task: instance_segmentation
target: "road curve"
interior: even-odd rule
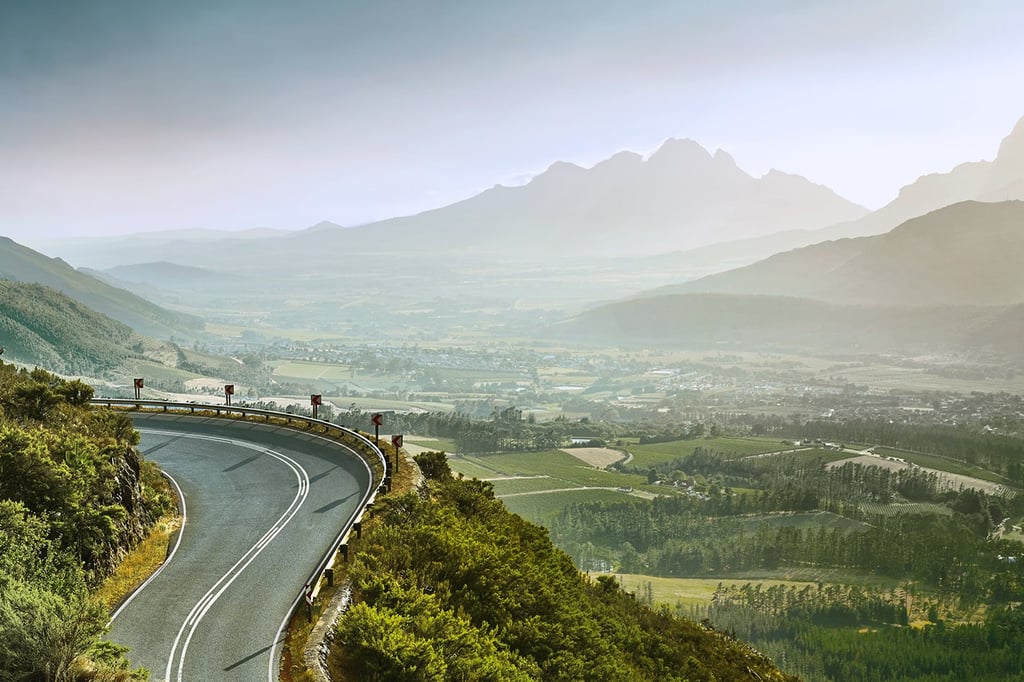
[[[132,665],[149,668],[152,681],[215,680],[247,682],[277,679],[281,625],[303,589],[307,577],[360,504],[372,481],[366,465],[341,445],[317,436],[241,420],[140,413],[132,416],[141,435],[140,452],[160,465],[181,488],[188,517],[176,552],[153,579],[114,615],[108,639],[129,647]]]

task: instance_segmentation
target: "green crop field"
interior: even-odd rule
[[[641,596],[647,591],[647,585],[650,584],[653,601],[658,604],[677,605],[675,604],[708,606],[715,591],[720,585],[726,587],[739,587],[745,584],[759,584],[764,588],[780,585],[793,586],[800,588],[817,583],[810,581],[779,580],[775,579],[757,580],[736,579],[670,578],[637,574],[613,574],[626,591]]]
[[[405,443],[414,445],[434,451],[442,451],[451,454],[456,452],[456,448],[454,440],[444,438],[440,438],[420,436],[410,436],[406,435],[404,441]]]
[[[815,512],[762,514],[743,518],[741,522],[745,531],[752,534],[762,525],[767,525],[773,527],[793,527],[802,529],[823,527],[830,528],[839,528],[843,530],[865,529],[865,524],[830,512],[816,511]]]
[[[527,493],[542,491],[559,490],[567,488],[581,488],[578,484],[570,483],[545,476],[539,477],[525,477],[494,480],[493,482],[495,495],[499,497]]]
[[[623,447],[634,455],[633,464],[642,467],[653,466],[692,454],[695,448],[700,447],[739,457],[791,449],[792,446],[784,445],[779,439],[771,438],[740,437],[732,438],[716,437],[718,438],[701,438],[640,445],[636,444],[628,444]]]
[[[859,505],[861,510],[870,514],[876,514],[884,516],[896,516],[902,514],[940,514],[946,516],[950,516],[953,512],[951,508],[945,505],[932,503],[898,503],[888,504],[864,502]]]
[[[605,471],[582,464],[578,458],[557,450],[526,453],[506,453],[490,455],[464,456],[465,461],[472,462],[501,475],[509,476],[520,475],[545,475],[555,479],[584,486],[616,487],[625,486],[633,487],[646,486],[646,478],[636,475]]]
[[[1003,484],[1008,484],[1007,480],[998,474],[951,459],[933,455],[911,452],[882,446],[874,448],[875,453],[880,455],[900,458],[919,466],[971,477],[986,481]]]
[[[542,526],[547,526],[553,518],[566,506],[576,503],[605,502],[619,501],[629,499],[628,493],[623,493],[612,490],[594,489],[582,489],[555,493],[542,493],[503,498],[502,501],[506,508],[527,520]]]

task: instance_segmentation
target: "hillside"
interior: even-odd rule
[[[50,258],[4,237],[0,237],[0,278],[21,282],[42,284],[57,290],[78,302],[125,324],[141,334],[160,338],[183,337],[201,330],[203,323],[199,318],[166,310],[126,290],[114,287],[89,275],[79,272],[59,258]]]
[[[1024,116],[1001,143],[996,156],[992,161],[983,160],[962,163],[946,173],[931,173],[900,189],[898,196],[887,205],[857,220],[817,231],[816,241],[843,237],[873,235],[885,232],[910,219],[949,205],[966,201],[995,202],[1011,200],[1024,200]]]
[[[589,168],[558,161],[523,186],[496,186],[463,201],[412,216],[389,219],[355,227],[343,227],[326,222],[296,233],[252,240],[227,234],[220,242],[190,240],[186,234],[160,242],[150,237],[61,244],[58,252],[88,266],[104,268],[143,261],[165,261],[238,273],[255,271],[328,274],[343,261],[347,268],[361,266],[353,254],[365,257],[416,258],[417,267],[423,267],[425,254],[443,255],[449,261],[564,260],[567,253],[582,257],[661,253],[731,239],[769,235],[778,231],[808,229],[859,218],[867,210],[804,178],[774,170],[759,178],[746,174],[724,150],[712,154],[692,140],[670,140],[646,159],[634,152],[621,152]]]
[[[780,296],[757,295],[664,293],[648,295],[598,306],[548,329],[556,337],[580,341],[699,348],[760,350],[805,350],[834,353],[933,353],[990,351],[1020,359],[1024,354],[1019,342],[1022,306],[951,306],[849,305]]]
[[[779,671],[768,659],[741,643],[698,624],[653,611],[622,591],[613,577],[586,578],[575,568],[570,557],[553,545],[546,531],[508,512],[494,497],[490,482],[452,479],[442,453],[440,464],[425,470],[436,477],[429,485],[429,500],[417,494],[382,499],[358,544],[350,570],[354,601],[338,623],[335,655],[347,679],[626,680],[705,681],[795,680]]]
[[[66,374],[85,374],[96,375],[115,368],[136,353],[130,348],[141,340],[128,326],[94,311],[54,289],[37,284],[29,284],[0,279],[0,344],[4,349],[4,357]]]
[[[1018,266],[1024,253],[1024,201],[981,203],[968,200],[907,221],[884,235],[826,242],[779,254],[748,266],[658,290],[658,294],[677,292],[704,292],[793,296],[840,303],[921,305],[1006,305],[1024,301],[1024,278]]]
[[[0,658],[0,680],[106,680],[113,682],[148,679],[144,671],[130,671],[122,651],[101,641],[110,613],[89,594],[133,546],[139,543],[155,520],[172,508],[169,486],[152,463],[145,462],[135,449],[139,439],[127,415],[88,406],[93,390],[79,381],[64,381],[42,370],[25,371],[0,361],[0,510]]]

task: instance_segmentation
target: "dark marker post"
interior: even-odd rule
[[[317,420],[318,414],[318,408],[322,403],[322,394],[314,394],[310,396],[313,413],[313,418]]]
[[[227,384],[224,388],[225,391],[226,403],[227,406],[231,406],[231,397],[234,393],[234,384]]]

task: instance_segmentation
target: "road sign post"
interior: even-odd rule
[[[392,444],[395,450],[394,465],[394,472],[397,474],[399,466],[399,460],[400,458],[399,451],[403,444],[403,434],[396,434],[392,436]]]
[[[138,400],[140,399],[140,394],[141,390],[144,386],[144,382],[143,378],[134,378],[134,385],[135,399]]]
[[[313,418],[316,419],[318,418],[318,408],[322,403],[322,395],[318,394],[314,394],[310,396],[313,413]]]
[[[375,413],[372,417],[372,421],[374,425],[375,433],[375,444],[379,449],[379,429],[383,422],[383,415],[380,413]]]
[[[229,406],[231,405],[231,397],[234,393],[234,384],[228,384],[224,386],[226,401],[226,405]]]

